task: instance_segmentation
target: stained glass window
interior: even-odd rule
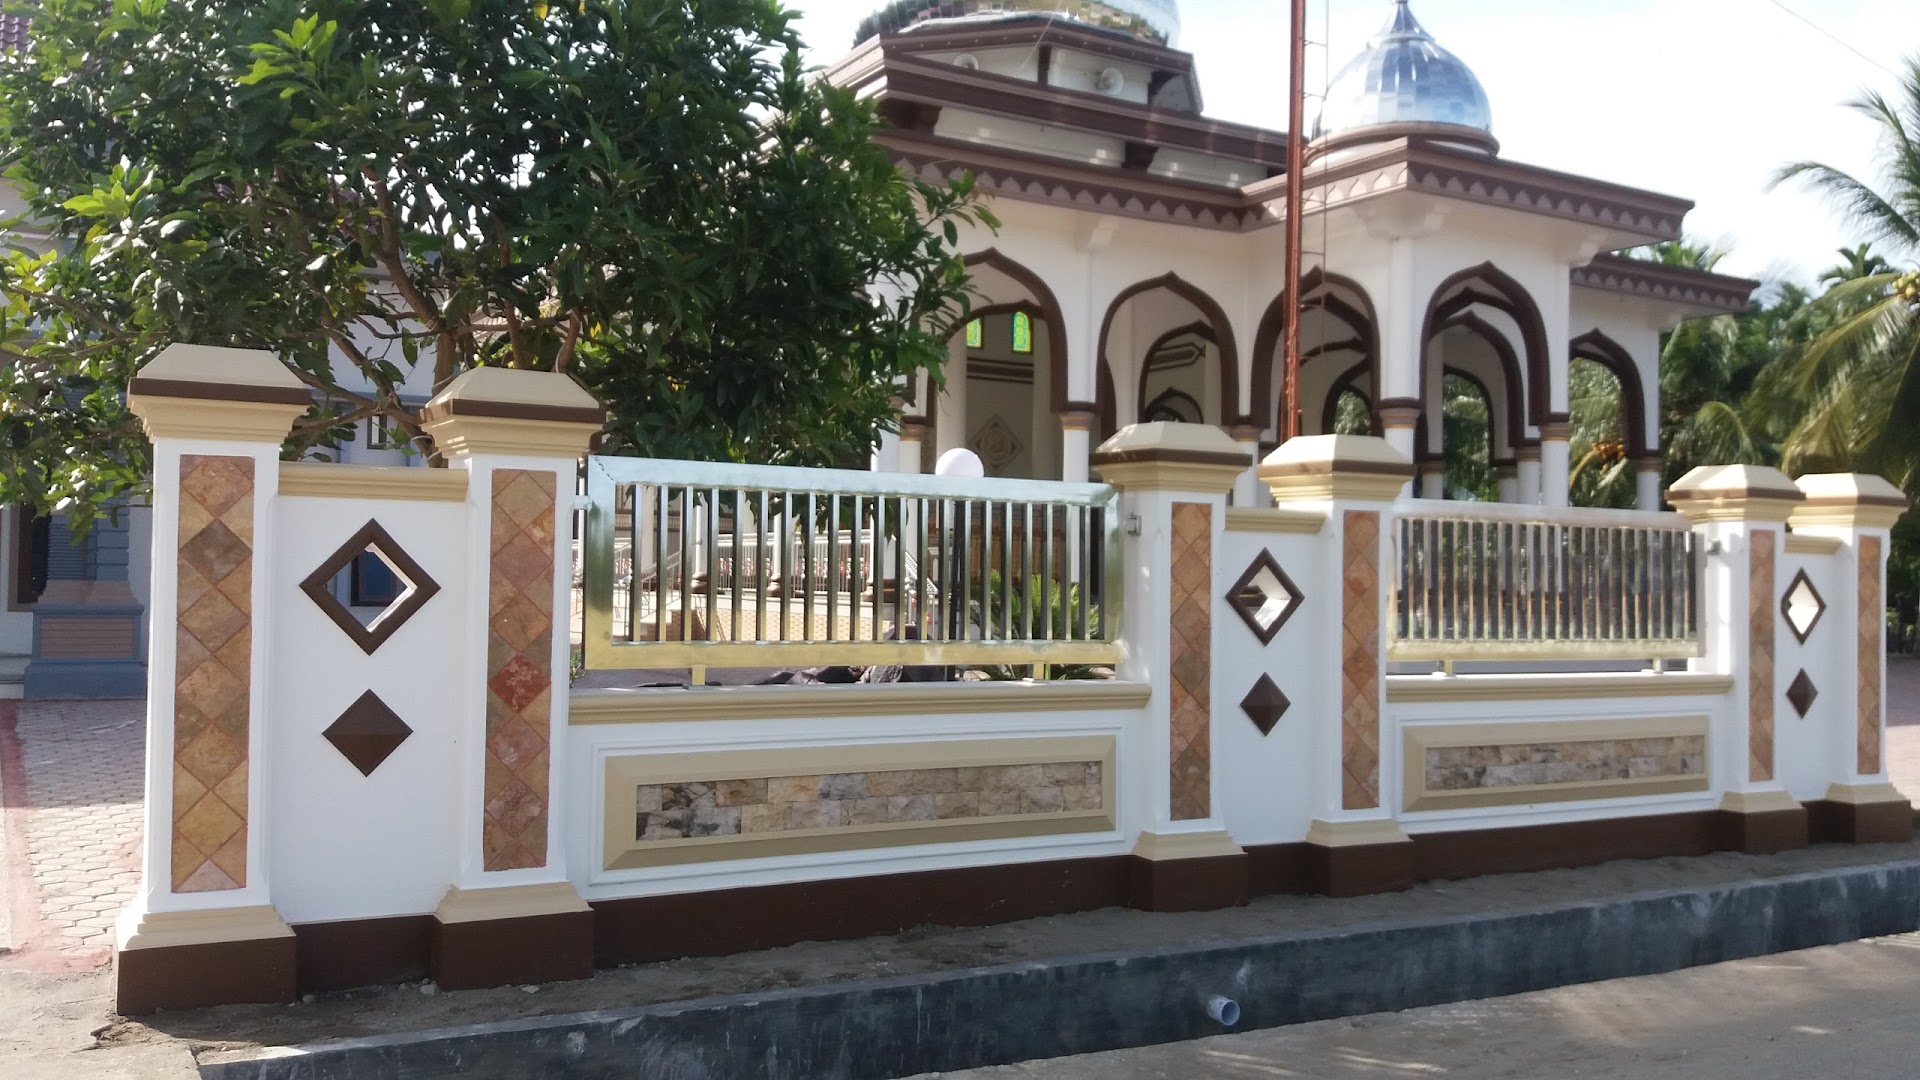
[[[974,319],[967,323],[965,329],[965,342],[967,347],[973,349],[982,348],[984,339],[982,320]]]
[[[1015,353],[1026,354],[1033,352],[1033,343],[1031,319],[1029,315],[1023,312],[1016,312],[1012,317],[1012,348]]]

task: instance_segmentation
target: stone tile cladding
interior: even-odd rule
[[[1349,511],[1344,512],[1342,560],[1343,590],[1342,623],[1342,805],[1345,810],[1369,809],[1379,806],[1380,722],[1379,515],[1376,511]]]
[[[1864,775],[1878,774],[1882,768],[1882,738],[1883,632],[1884,602],[1882,598],[1882,539],[1877,536],[1864,536],[1858,541],[1857,624],[1858,673],[1857,750],[1857,772]]]
[[[248,796],[254,488],[255,461],[245,456],[183,455],[180,464],[172,797],[171,884],[174,892],[209,892],[243,888],[247,882]]]
[[[1212,506],[1204,503],[1175,503],[1172,512],[1170,675],[1170,820],[1204,819],[1210,816],[1211,761],[1210,736]]]
[[[853,826],[1024,815],[1104,809],[1103,763],[1092,761],[1038,764],[901,770],[637,785],[635,839],[643,841],[785,832]]]
[[[1756,529],[1751,532],[1749,542],[1750,558],[1749,587],[1750,614],[1749,629],[1749,781],[1770,781],[1774,774],[1774,681],[1775,593],[1775,534],[1774,530]]]
[[[501,468],[492,475],[491,549],[484,785],[483,866],[488,871],[543,867],[547,862],[554,591],[555,473]]]
[[[1705,735],[1690,735],[1633,739],[1593,740],[1545,744],[1510,744],[1428,748],[1424,765],[1426,788],[1431,791],[1454,791],[1656,777],[1701,775],[1705,767]]]

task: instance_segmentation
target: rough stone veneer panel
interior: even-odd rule
[[[1379,806],[1380,730],[1379,515],[1377,511],[1346,511],[1343,518],[1342,695],[1342,805],[1345,810],[1368,809]]]
[[[1750,615],[1749,630],[1749,781],[1770,781],[1774,774],[1774,648],[1775,626],[1775,534],[1774,530],[1756,529],[1750,533],[1749,586]]]
[[[1210,736],[1212,505],[1202,503],[1174,503],[1172,516],[1170,674],[1170,820],[1204,819],[1210,816],[1211,761]]]
[[[1859,658],[1857,666],[1857,773],[1875,776],[1882,771],[1882,671],[1884,602],[1882,598],[1882,539],[1877,536],[1864,536],[1858,541],[1857,620],[1857,649]]]
[[[254,488],[254,460],[243,456],[183,455],[180,462],[172,799],[171,882],[174,892],[208,892],[242,888],[247,882],[248,796]]]
[[[554,472],[500,468],[492,474],[491,549],[484,788],[483,866],[488,871],[541,867],[547,862],[552,674],[555,509],[556,485]]]
[[[1679,736],[1547,743],[1428,747],[1424,766],[1427,791],[1454,791],[1704,774],[1706,739],[1702,734]]]
[[[855,826],[1042,814],[1055,812],[1105,809],[1101,761],[899,770],[636,785],[635,839],[641,841],[776,833]]]

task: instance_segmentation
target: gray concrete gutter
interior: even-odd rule
[[[1511,994],[1578,983],[1647,974],[1920,929],[1920,859],[1701,888],[1661,891],[1536,910],[1393,922],[1217,943],[1153,948],[605,1011],[317,1043],[201,1060],[206,1080],[377,1080],[458,1075],[466,1080],[536,1076],[650,1080],[870,1080],[1193,1039],[1228,1030],[1207,1015],[1208,999],[1223,995],[1239,1003],[1238,1031]]]

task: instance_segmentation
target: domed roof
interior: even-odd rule
[[[1181,23],[1176,0],[893,0],[863,20],[856,31],[856,45],[879,33],[908,31],[927,24],[950,25],[965,21],[979,22],[1005,20],[1033,16],[1049,16],[1121,33],[1153,44],[1171,46],[1177,37]]]
[[[1491,144],[1491,111],[1486,93],[1472,71],[1450,52],[1439,46],[1411,13],[1407,0],[1396,0],[1393,16],[1360,53],[1347,63],[1332,81],[1312,136],[1315,140],[1385,125],[1419,124],[1451,126],[1479,133],[1476,143]]]

